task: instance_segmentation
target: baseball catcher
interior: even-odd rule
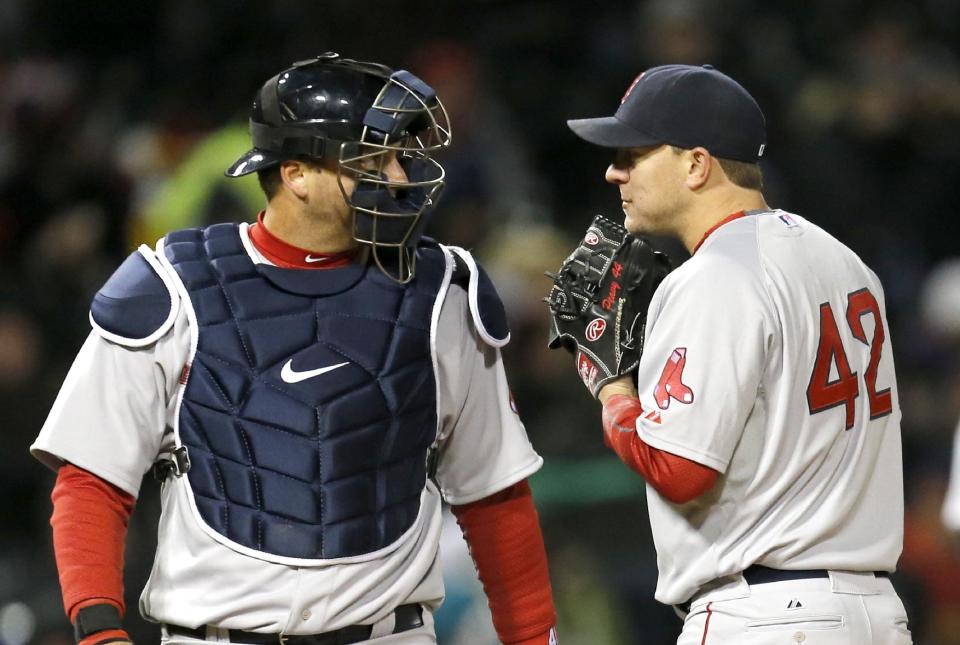
[[[434,613],[444,596],[438,555],[445,501],[461,526],[489,602],[498,639],[510,645],[556,645],[556,616],[540,524],[527,480],[542,464],[512,403],[500,351],[511,339],[504,307],[490,278],[469,252],[422,236],[445,184],[445,171],[434,155],[451,143],[451,124],[435,90],[411,72],[328,53],[292,64],[260,85],[249,112],[252,147],[225,171],[228,177],[256,174],[267,203],[254,222],[228,222],[172,232],[132,253],[94,297],[90,313],[91,331],[32,450],[34,455],[57,472],[51,522],[63,602],[79,645],[129,645],[122,583],[124,540],[145,471],[163,482],[155,561],[139,604],[143,617],[161,625],[161,645],[235,644],[435,645]]]
[[[636,370],[643,347],[647,308],[657,287],[671,269],[667,256],[654,250],[643,240],[628,234],[624,227],[601,215],[596,215],[581,243],[564,262],[556,274],[546,273],[555,281],[549,297],[545,298],[551,313],[549,343],[551,350],[562,346],[574,354],[578,373],[591,394],[596,398],[601,387],[610,381]]]

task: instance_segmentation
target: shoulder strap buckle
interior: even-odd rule
[[[190,471],[191,463],[186,446],[180,446],[171,453],[169,458],[162,458],[155,462],[151,468],[152,475],[158,482],[163,483],[171,474],[178,477]]]
[[[427,478],[436,483],[436,478],[439,462],[439,450],[436,445],[432,445],[428,450],[426,460]]]

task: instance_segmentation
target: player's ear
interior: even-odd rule
[[[687,174],[685,180],[686,186],[692,190],[697,190],[704,187],[714,169],[714,159],[706,149],[702,147],[696,147],[686,151],[685,157]]]
[[[306,199],[308,187],[307,182],[307,174],[308,168],[306,164],[297,160],[288,160],[281,163],[279,170],[282,183],[297,197],[301,199]]]

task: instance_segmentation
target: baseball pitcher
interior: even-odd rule
[[[678,645],[760,644],[899,645],[912,642],[904,608],[890,581],[903,545],[903,500],[899,402],[882,285],[855,253],[807,219],[766,205],[758,162],[765,148],[765,121],[759,106],[740,84],[710,66],[667,65],[647,70],[632,83],[614,116],[568,121],[570,128],[582,139],[615,152],[604,178],[619,190],[626,228],[599,216],[557,275],[549,300],[553,332],[550,344],[573,350],[578,373],[603,406],[604,441],[625,464],[645,478],[659,571],[656,599],[674,606],[685,621]],[[634,234],[668,235],[678,238],[693,256],[674,271]]]

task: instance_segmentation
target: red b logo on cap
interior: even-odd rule
[[[642,72],[636,77],[627,89],[621,100],[621,105],[624,103],[637,84],[645,74],[647,72]]]

